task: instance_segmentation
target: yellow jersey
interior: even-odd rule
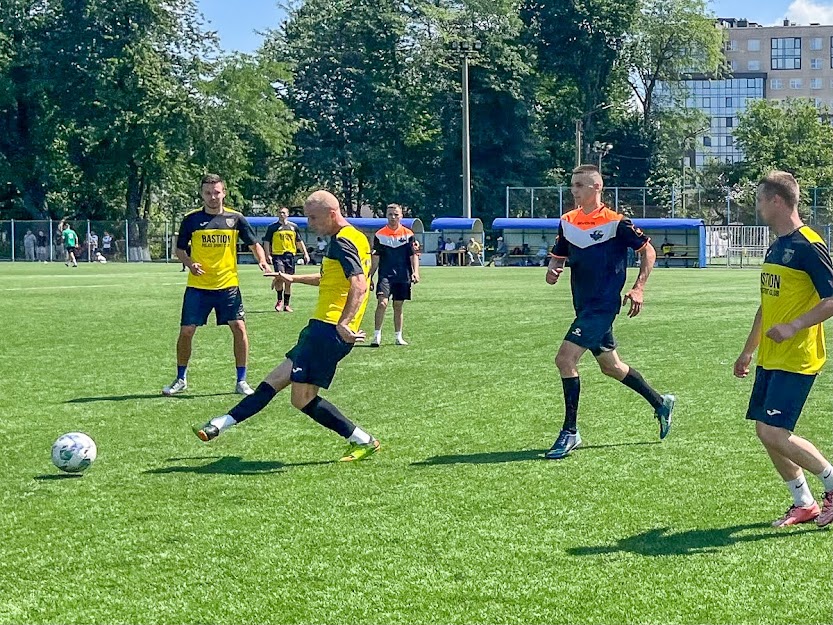
[[[216,215],[209,214],[203,210],[193,211],[185,216],[180,226],[176,245],[179,249],[188,251],[191,258],[202,266],[205,273],[199,277],[189,272],[187,284],[190,287],[211,290],[219,290],[239,286],[237,267],[237,245],[239,240],[249,246],[256,244],[256,237],[250,225],[242,214],[224,207],[222,212]]]
[[[371,257],[369,241],[365,235],[352,226],[345,226],[335,235],[331,237],[322,260],[318,302],[312,318],[335,325],[340,319],[347,301],[351,277],[362,274],[367,278],[371,265]],[[369,293],[365,293],[357,314],[349,325],[351,331],[358,332],[367,304]]]
[[[761,273],[761,296],[762,334],[757,364],[765,369],[813,375],[821,369],[826,359],[824,332],[821,324],[799,331],[794,337],[779,344],[766,336],[766,331],[774,325],[788,323],[815,307],[822,298],[833,297],[833,265],[828,251],[821,237],[806,225],[787,235],[778,238],[767,251]]]
[[[269,243],[271,247],[271,255],[276,256],[289,253],[293,254],[297,254],[297,242],[301,240],[299,229],[294,223],[288,221],[286,224],[282,224],[278,221],[269,226],[262,240]]]

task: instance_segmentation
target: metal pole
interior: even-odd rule
[[[469,130],[469,91],[468,68],[468,57],[463,55],[462,76],[462,131],[463,135],[462,139],[463,177],[463,216],[468,219],[471,219],[471,184]]]
[[[615,204],[615,209],[618,214],[619,210],[619,187],[617,186],[614,191],[615,195],[614,194]]]
[[[125,258],[126,262],[129,262],[129,222],[127,219],[125,222]]]
[[[53,223],[50,217],[49,222],[49,261],[54,260],[54,252],[53,227]]]
[[[534,219],[534,187],[530,189],[530,217]]]
[[[506,188],[506,218],[509,218],[509,206],[510,188],[508,185]]]
[[[684,217],[686,216],[685,203],[686,199],[685,195],[686,189],[686,182],[685,159],[684,154],[681,160],[682,166],[682,187],[681,210],[682,216]]]
[[[671,217],[674,218],[675,216],[676,193],[676,189],[672,187],[671,194]]]
[[[88,262],[92,262],[91,255],[91,248],[90,250],[91,243],[90,236],[91,232],[90,225],[90,221],[88,218],[87,223],[87,250]]]
[[[579,119],[574,123],[576,124],[575,131],[575,137],[576,141],[575,150],[575,166],[578,167],[581,165],[582,155],[581,156],[582,148],[582,141],[583,121]]]
[[[563,213],[563,187],[559,185],[559,217],[564,214]]]
[[[169,224],[166,219],[165,226],[165,230],[166,252],[166,262],[170,262],[170,243],[169,228]]]
[[[645,218],[646,212],[646,205],[647,201],[646,196],[646,189],[644,186],[642,189],[643,210],[643,218]]]
[[[11,221],[11,261],[14,262],[15,260],[15,227],[14,218]]]

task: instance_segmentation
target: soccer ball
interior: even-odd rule
[[[56,440],[52,447],[52,461],[57,468],[67,473],[79,473],[85,471],[95,460],[97,453],[95,442],[86,434],[78,432],[71,432],[63,435]]]

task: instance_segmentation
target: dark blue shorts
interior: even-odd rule
[[[613,325],[616,315],[615,313],[578,313],[577,317],[571,326],[564,340],[573,343],[590,351],[596,357],[603,353],[612,351],[616,349],[617,344],[613,334]]]
[[[346,343],[338,334],[335,325],[314,319],[301,331],[297,344],[285,356],[292,361],[292,369],[290,378],[292,382],[311,384],[325,389],[329,387],[334,377],[338,363],[352,350],[353,345]]]
[[[217,290],[201,289],[193,287],[187,287],[184,294],[181,318],[181,326],[202,326],[206,324],[211,310],[215,311],[217,325],[226,325],[231,321],[243,320],[245,316],[241,294],[238,287],[233,287]]]
[[[295,274],[295,255],[292,253],[285,253],[278,255],[272,255],[272,262],[275,272],[282,272],[288,274]]]
[[[808,375],[778,370],[768,370],[760,367],[756,367],[756,373],[746,418],[752,420],[759,421],[768,425],[793,431],[816,378],[816,375]]]
[[[391,298],[396,301],[406,301],[411,300],[411,282],[393,282],[387,277],[383,277],[378,280],[376,287],[376,293],[377,297]]]

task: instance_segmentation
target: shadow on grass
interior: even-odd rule
[[[236,456],[230,456],[219,458],[209,464],[195,465],[181,465],[165,467],[144,471],[145,474],[160,474],[183,473],[206,474],[249,475],[258,475],[279,473],[290,467],[315,466],[333,464],[333,460],[295,463],[286,463],[279,461],[248,461]],[[214,457],[178,458],[169,459],[169,461],[177,461],[195,459],[205,459],[218,458]]]
[[[61,474],[47,474],[35,476],[33,480],[42,481],[53,481],[69,479],[77,479],[83,477],[83,475],[79,473],[72,474],[68,473],[63,473]]]
[[[545,460],[544,455],[548,449],[535,449],[529,450],[488,452],[469,454],[436,456],[419,462],[412,463],[412,466],[424,466],[458,464],[493,464],[539,460]],[[588,450],[610,448],[660,444],[660,441],[644,441],[640,442],[620,443],[581,446],[570,454],[581,454]]]
[[[234,392],[220,393],[194,394],[179,394],[172,397],[167,397],[161,394],[161,391],[156,393],[136,394],[113,396],[89,397],[84,397],[67,400],[63,403],[74,404],[80,404],[98,402],[115,402],[145,399],[185,399],[211,397],[234,395]]]
[[[572,548],[566,550],[569,555],[582,556],[618,553],[632,553],[644,556],[659,556],[690,555],[716,552],[721,548],[729,547],[741,543],[787,537],[820,530],[813,528],[805,528],[789,530],[773,529],[769,523],[757,523],[718,528],[690,530],[670,534],[670,528],[657,528],[618,540],[615,544]],[[741,534],[747,530],[770,530],[762,533]]]

